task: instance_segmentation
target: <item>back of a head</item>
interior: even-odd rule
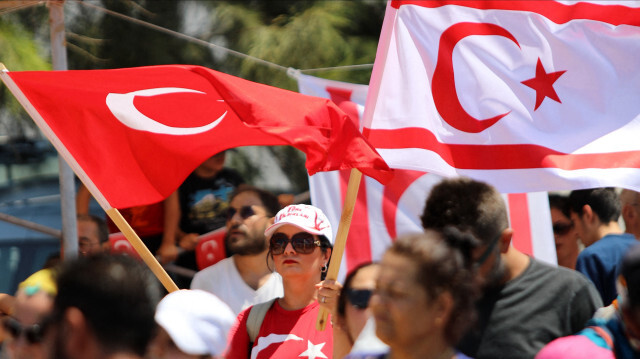
[[[602,223],[610,223],[618,220],[621,212],[621,205],[619,197],[614,188],[608,187],[606,188],[601,188],[578,190],[572,191],[569,197],[569,203],[571,211],[581,215],[585,205],[589,205]]]
[[[447,226],[441,231],[427,230],[423,233],[405,235],[398,238],[387,251],[402,256],[417,264],[418,283],[426,292],[429,298],[433,299],[439,294],[445,291],[450,292],[454,301],[454,306],[445,329],[445,337],[451,345],[456,344],[469,326],[475,319],[474,303],[479,291],[472,260],[472,251],[479,245],[479,241],[471,234],[463,233],[451,226]]]
[[[488,243],[501,234],[504,229],[508,228],[508,217],[505,204],[500,194],[495,188],[488,184],[467,178],[444,179],[432,188],[421,217],[423,228],[428,229],[441,230],[447,226],[454,226],[464,232],[469,232],[484,243]]]
[[[159,284],[148,268],[141,263],[127,256],[118,256],[96,255],[65,262],[57,276],[58,293],[54,303],[54,317],[56,321],[61,320],[68,308],[74,307],[81,311],[105,353],[128,352],[142,356],[153,333],[155,308],[160,298]]]

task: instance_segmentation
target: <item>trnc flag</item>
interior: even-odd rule
[[[388,4],[370,85],[371,89],[367,104],[374,112],[363,125],[370,141],[392,167],[432,172],[445,176],[464,175],[491,183],[501,191],[512,193],[608,186],[619,186],[640,190],[640,75],[637,58],[640,53],[640,10],[638,2],[510,1],[392,1]]]
[[[233,147],[251,145],[291,145],[307,153],[306,166],[310,174],[320,171],[355,168],[382,181],[388,180],[391,174],[386,164],[342,111],[329,101],[248,81],[198,66],[170,65],[111,70],[72,71],[2,72],[2,79],[65,159],[91,191],[104,209],[128,207],[157,202],[169,195],[203,161],[218,152]]]
[[[384,186],[371,178],[363,178],[360,185],[341,267],[341,278],[358,264],[379,259],[386,249],[396,237],[403,234],[422,231],[420,219],[426,199],[432,187],[442,179],[440,176],[420,171],[396,169],[392,180]],[[505,194],[504,198],[509,210],[510,221],[514,232],[513,245],[521,251],[552,264],[556,264],[556,256],[548,201],[546,192]],[[368,86],[335,81],[304,75],[299,75],[298,79],[299,91],[304,94],[331,99],[357,123],[362,119]],[[310,177],[310,190],[312,203],[322,209],[331,223],[339,223],[350,170],[317,173]],[[335,225],[334,232],[338,231]]]

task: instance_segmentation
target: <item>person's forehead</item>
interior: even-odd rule
[[[252,191],[246,191],[239,194],[232,199],[230,203],[231,207],[237,208],[245,206],[259,206],[263,207],[264,206],[258,194]]]
[[[78,232],[96,234],[97,236],[98,229],[98,225],[94,222],[86,220],[81,220],[77,221],[78,228]]]

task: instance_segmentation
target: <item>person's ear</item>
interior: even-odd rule
[[[328,264],[328,262],[331,257],[332,252],[332,248],[326,248],[328,249],[324,252],[324,256],[327,262],[327,266]]]
[[[499,238],[500,253],[506,253],[508,250],[510,246],[512,239],[513,235],[513,231],[511,228],[507,228],[502,231],[502,233],[500,239]]]
[[[88,357],[91,353],[90,342],[90,335],[91,331],[84,315],[78,308],[70,307],[65,312],[63,318],[63,322],[65,345],[68,353],[76,353],[78,358]]]
[[[582,215],[580,216],[582,220],[586,223],[593,223],[596,218],[597,220],[597,217],[590,205],[584,205],[582,209]]]
[[[435,305],[434,320],[435,324],[443,328],[449,320],[449,318],[453,309],[454,301],[452,296],[450,292],[446,291],[438,296],[434,304]]]

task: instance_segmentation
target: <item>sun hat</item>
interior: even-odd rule
[[[318,235],[324,235],[333,245],[333,233],[329,221],[323,212],[318,208],[310,205],[300,204],[294,204],[286,207],[279,211],[275,216],[274,223],[265,230],[265,236],[269,238],[279,227],[287,224],[295,226],[306,232]]]
[[[176,345],[182,352],[193,355],[221,355],[225,350],[228,333],[236,317],[228,306],[213,294],[200,290],[179,290],[168,294],[158,304],[155,315],[155,320],[168,334]]]

